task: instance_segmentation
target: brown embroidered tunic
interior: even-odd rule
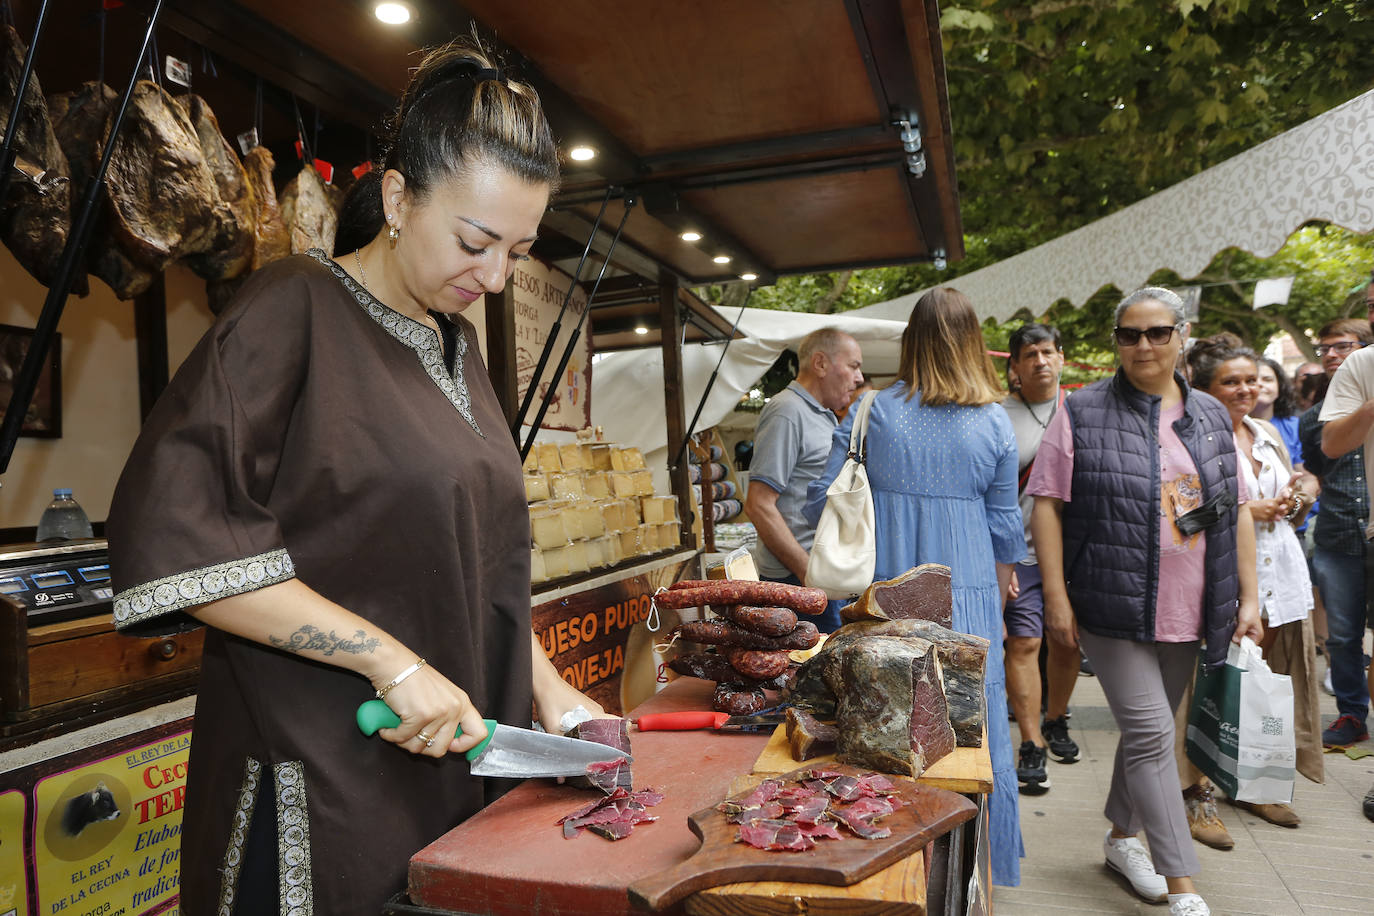
[[[321,594],[386,629],[466,691],[484,716],[528,727],[531,708],[529,529],[519,458],[477,352],[472,325],[460,317],[451,322],[446,363],[435,331],[392,310],[374,299],[320,250],[271,264],[255,275],[182,365],[143,428],[116,489],[108,526],[118,628],[143,635],[194,627],[186,608],[296,577]],[[358,675],[211,629],[207,634],[196,713],[182,841],[181,882],[183,913],[377,914],[390,896],[404,889],[408,857],[478,810],[493,788],[470,776],[460,755],[435,762],[358,732],[353,713],[373,688]]]

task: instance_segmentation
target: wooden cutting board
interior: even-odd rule
[[[896,788],[905,805],[879,822],[892,830],[890,837],[866,840],[847,835],[841,840],[820,840],[814,849],[802,852],[776,852],[763,850],[735,841],[737,826],[729,823],[714,806],[697,811],[689,819],[690,830],[703,841],[693,856],[673,867],[639,880],[629,886],[630,899],[638,906],[658,911],[699,890],[730,883],[767,881],[848,886],[865,879],[919,850],[932,840],[975,815],[976,804],[950,791],[899,780]],[[825,768],[855,776],[867,771],[836,763]],[[788,779],[815,768],[809,764],[783,776]],[[747,791],[731,797],[743,798]]]

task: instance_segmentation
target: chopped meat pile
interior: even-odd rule
[[[644,789],[631,792],[621,787],[616,787],[611,794],[560,818],[557,823],[562,825],[564,838],[574,838],[585,828],[609,840],[618,840],[630,835],[635,824],[657,820],[656,816],[647,814],[647,809],[657,805],[663,801],[665,795],[653,789]]]
[[[727,800],[717,807],[729,822],[740,826],[736,840],[761,849],[775,851],[805,851],[815,847],[817,839],[842,839],[836,826],[842,826],[856,836],[866,839],[878,839],[892,835],[890,829],[876,825],[875,821],[903,806],[895,784],[881,774],[871,773],[856,777],[822,769],[808,771],[798,780],[788,783],[780,779],[766,779],[744,798]]]

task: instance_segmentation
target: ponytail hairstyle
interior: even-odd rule
[[[372,241],[385,228],[381,179],[389,168],[405,177],[407,191],[418,201],[424,201],[435,187],[481,162],[499,165],[513,175],[532,184],[547,184],[554,193],[559,182],[559,154],[537,93],[529,84],[507,77],[477,38],[460,37],[427,53],[409,83],[386,126],[385,149],[379,168],[374,168],[351,186],[342,205],[334,247],[335,256],[353,251]]]
[[[960,291],[950,288],[936,288],[923,295],[916,303],[903,333],[897,380],[906,383],[908,400],[919,390],[923,404],[934,406],[944,405],[979,406],[1002,401],[1004,394],[987,351],[981,328],[971,301]]]
[[[1186,359],[1190,370],[1189,374],[1192,387],[1198,390],[1207,391],[1210,387],[1217,369],[1224,363],[1233,359],[1244,358],[1258,365],[1258,356],[1252,349],[1244,345],[1240,338],[1228,331],[1209,337],[1196,339],[1188,350]]]

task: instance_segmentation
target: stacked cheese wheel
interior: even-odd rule
[[[789,657],[790,651],[813,648],[821,638],[815,624],[797,619],[797,614],[821,615],[828,602],[824,590],[772,582],[687,580],[654,597],[657,604],[664,608],[712,607],[720,616],[681,624],[673,633],[688,641],[713,647],[709,651],[680,655],[669,664],[676,673],[717,681],[713,705],[717,711],[746,716],[766,707],[765,690],[787,688],[793,669]]]

